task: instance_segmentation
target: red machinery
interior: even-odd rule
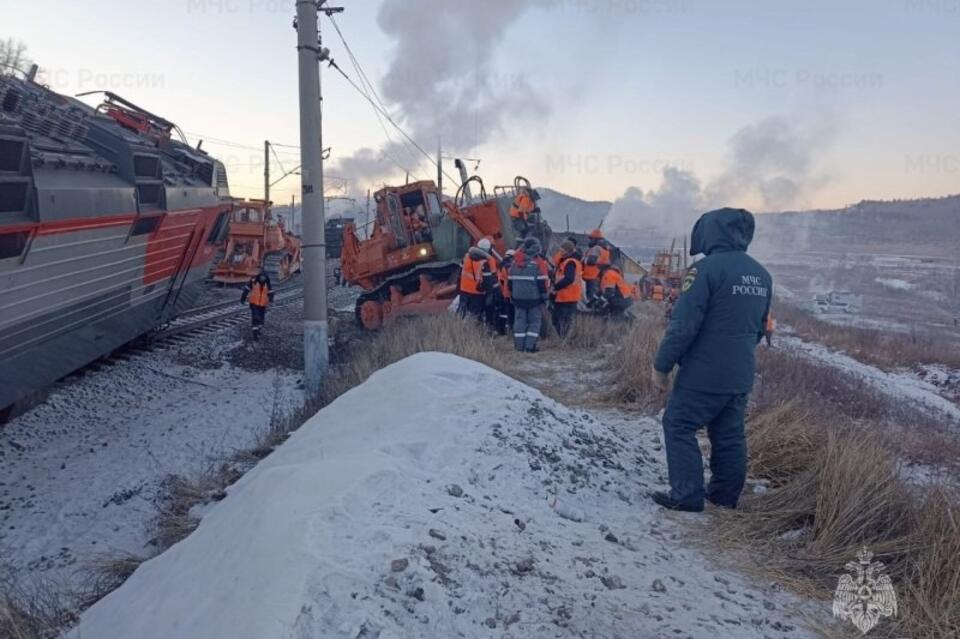
[[[438,314],[447,310],[456,294],[461,259],[471,245],[483,237],[491,238],[497,256],[515,246],[516,239],[508,210],[521,191],[526,190],[535,199],[539,197],[524,178],[518,178],[512,187],[496,187],[494,197],[488,197],[480,177],[474,176],[464,180],[454,199],[442,202],[434,181],[421,181],[395,187],[384,187],[375,194],[376,218],[367,224],[369,231],[364,239],[359,238],[354,223],[345,227],[340,271],[347,282],[362,287],[365,291],[358,300],[356,310],[357,321],[366,329],[376,329],[404,315]],[[549,238],[549,227],[538,218],[530,220],[531,233],[539,237],[545,247]],[[472,183],[479,185],[479,195],[473,198],[470,189]]]
[[[264,270],[274,282],[283,281],[301,269],[301,243],[299,238],[286,230],[283,220],[276,220],[268,203],[261,200],[236,200],[231,215],[224,257],[212,272],[212,280],[226,284],[244,283]]]

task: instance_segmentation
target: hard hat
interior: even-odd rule
[[[488,238],[484,237],[477,242],[477,247],[484,251],[490,251],[492,247],[492,241]]]
[[[589,233],[589,237],[593,239],[602,239],[603,237],[602,231],[599,229],[594,229]]]
[[[514,256],[516,252],[514,249],[508,249],[505,254],[507,255],[505,256]]]

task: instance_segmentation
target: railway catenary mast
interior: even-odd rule
[[[304,273],[304,347],[305,383],[308,394],[316,396],[329,363],[326,287],[326,265],[322,141],[322,118],[319,61],[329,58],[329,51],[322,47],[319,35],[318,10],[329,14],[341,12],[342,8],[324,7],[326,0],[295,0],[297,15],[295,24],[298,34],[301,164],[301,172]]]

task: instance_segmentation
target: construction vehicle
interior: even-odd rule
[[[644,299],[652,299],[654,287],[658,285],[663,288],[663,299],[669,299],[674,298],[680,293],[683,279],[688,267],[686,241],[684,236],[682,250],[676,249],[676,238],[672,241],[670,249],[656,252],[650,269],[642,279],[641,294]]]
[[[262,200],[235,200],[229,223],[229,230],[223,259],[214,267],[211,278],[216,282],[224,284],[242,284],[264,271],[275,282],[283,281],[301,270],[301,243],[299,238],[288,230],[283,219],[275,219],[269,203]]]
[[[502,256],[520,240],[513,229],[509,209],[521,190],[527,190],[535,200],[540,197],[525,178],[517,177],[510,187],[495,187],[493,196],[488,196],[480,176],[467,177],[463,162],[457,161],[461,176],[461,184],[452,200],[443,200],[434,181],[419,181],[399,186],[386,186],[375,193],[376,215],[363,239],[358,236],[355,224],[349,221],[344,228],[341,258],[341,273],[346,282],[364,289],[356,303],[356,319],[364,329],[375,330],[403,316],[445,313],[456,296],[462,257],[480,238],[487,237],[492,241],[495,256]],[[528,234],[537,237],[545,247],[549,245],[550,229],[537,213],[529,222]],[[472,192],[471,186],[479,187],[476,197]]]

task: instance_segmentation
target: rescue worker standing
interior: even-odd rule
[[[605,304],[604,309],[605,315],[611,318],[623,320],[627,319],[626,312],[633,303],[634,299],[634,293],[632,288],[624,279],[618,266],[612,265],[603,272],[600,284],[601,294]]]
[[[507,330],[513,326],[514,316],[514,309],[511,298],[509,283],[509,271],[513,261],[513,257],[516,252],[514,249],[508,249],[503,260],[500,265],[497,272],[499,284],[500,296],[500,306],[498,310],[496,329],[499,335],[505,335]]]
[[[520,188],[516,196],[509,211],[513,228],[517,238],[522,239],[526,237],[529,231],[529,219],[530,215],[541,212],[529,190],[525,188]]]
[[[696,512],[703,510],[705,498],[717,506],[736,508],[745,482],[747,453],[744,426],[745,409],[754,380],[756,347],[763,336],[771,301],[772,279],[766,268],[745,253],[756,229],[752,213],[742,209],[723,208],[703,214],[692,230],[690,253],[707,255],[687,271],[666,333],[659,346],[652,370],[654,384],[665,391],[673,367],[680,365],[663,418],[670,491],[653,493],[653,501],[668,509]],[[706,425],[712,449],[710,463],[712,477],[705,494],[702,459],[696,436],[697,430]]]
[[[258,341],[264,324],[268,304],[274,300],[274,294],[269,277],[262,271],[242,288],[241,303],[248,303],[251,311],[251,327],[254,340]]]
[[[557,261],[557,267],[554,284],[553,307],[552,319],[554,327],[561,338],[566,337],[569,333],[578,304],[583,294],[583,280],[582,276],[583,268],[576,246],[571,240],[567,239],[561,244]]]
[[[595,229],[590,232],[588,248],[584,255],[583,264],[583,277],[586,289],[587,304],[593,306],[599,301],[601,271],[610,265],[611,261],[610,251],[606,244],[601,229]]]
[[[549,278],[547,262],[540,256],[541,248],[540,241],[533,237],[529,237],[515,254],[508,278],[511,298],[515,307],[514,330],[515,350],[527,352],[536,352],[542,324],[544,306],[548,296],[548,286]]]
[[[486,310],[486,301],[488,293],[493,293],[496,287],[496,274],[491,268],[491,256],[489,252],[492,248],[492,242],[487,238],[482,238],[477,244],[469,249],[463,260],[459,285],[459,292],[460,300],[459,309],[461,316],[470,315],[483,322]]]

